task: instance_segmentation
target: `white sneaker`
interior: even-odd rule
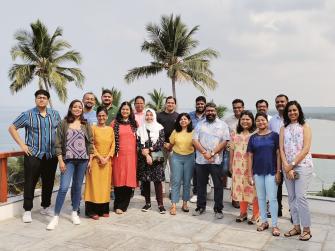
[[[77,211],[73,211],[71,217],[72,221],[74,225],[79,225],[81,222],[79,217],[77,213]]]
[[[30,223],[32,222],[31,211],[26,211],[23,213],[22,220],[24,223]]]
[[[197,201],[197,195],[193,195],[191,199],[190,200],[191,203],[196,203]]]
[[[54,216],[50,222],[47,226],[46,229],[49,230],[54,230],[58,224],[59,218],[59,216]]]
[[[54,216],[54,211],[50,208],[52,207],[48,207],[46,208],[42,208],[40,211],[41,214],[44,215],[50,216]]]

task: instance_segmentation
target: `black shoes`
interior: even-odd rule
[[[149,212],[147,211],[151,209],[151,204],[149,203],[147,204],[146,204],[142,207],[141,211],[144,212]]]
[[[166,212],[166,208],[165,210],[164,206],[159,206],[158,210],[159,208],[159,211],[160,214],[165,214]]]
[[[205,209],[204,208],[200,208],[198,207],[193,211],[192,215],[195,216],[199,216],[204,213],[205,213]]]

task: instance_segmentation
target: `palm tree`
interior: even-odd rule
[[[69,82],[73,82],[77,87],[82,88],[84,77],[80,69],[79,68],[67,67],[62,66],[62,64],[68,62],[78,64],[81,62],[81,56],[79,52],[72,50],[63,53],[64,50],[71,48],[70,44],[64,40],[59,38],[63,35],[63,30],[58,27],[52,35],[49,34],[46,26],[39,20],[30,24],[31,32],[23,30],[17,31],[14,36],[18,43],[11,49],[11,55],[13,60],[19,58],[25,63],[21,64],[14,64],[10,69],[8,74],[11,81],[10,88],[11,92],[14,93],[19,91],[28,85],[37,75],[38,79],[38,85],[40,89],[44,89],[48,91],[54,88],[59,98],[63,102],[65,102],[67,98],[67,86]]]
[[[160,88],[158,91],[155,89],[154,88],[153,92],[149,92],[148,94],[151,100],[151,101],[147,103],[147,107],[154,109],[157,112],[159,112],[163,110],[164,106],[164,100],[166,97],[166,96],[161,90]]]
[[[146,26],[146,30],[149,36],[149,41],[145,41],[142,45],[141,50],[150,54],[154,60],[150,65],[138,67],[129,70],[125,77],[125,82],[130,83],[143,76],[147,77],[151,75],[156,75],[164,70],[167,72],[167,76],[171,79],[173,96],[176,98],[176,88],[175,86],[177,81],[189,81],[198,89],[203,93],[205,93],[205,87],[214,90],[218,83],[213,78],[213,72],[209,69],[210,63],[210,59],[218,57],[219,53],[215,50],[209,48],[193,54],[191,54],[192,50],[200,43],[192,37],[200,27],[196,26],[189,31],[186,25],[181,20],[180,16],[174,17],[172,13],[170,16],[162,16],[160,26],[155,24],[149,24]]]

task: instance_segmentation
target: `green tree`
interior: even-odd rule
[[[38,20],[30,25],[32,31],[21,30],[17,31],[14,36],[17,41],[17,44],[13,46],[10,52],[13,60],[20,59],[24,63],[20,64],[13,64],[8,73],[9,77],[12,82],[10,85],[10,89],[12,93],[18,92],[32,82],[35,76],[38,77],[38,88],[47,90],[54,89],[62,102],[67,101],[67,86],[69,82],[73,82],[77,87],[82,88],[84,79],[84,76],[79,68],[61,66],[64,63],[71,63],[80,64],[81,60],[81,56],[79,52],[72,50],[65,51],[63,50],[71,48],[71,45],[59,37],[62,37],[63,31],[60,27],[57,27],[54,33],[50,35],[46,26],[39,20]]]
[[[162,91],[161,89],[158,90],[154,89],[153,91],[148,93],[149,96],[151,100],[147,103],[147,107],[154,109],[157,112],[159,112],[163,110],[164,106],[164,100],[166,97],[166,96]]]
[[[217,115],[220,119],[224,117],[225,112],[227,111],[227,107],[226,107],[222,105],[218,105],[217,108]]]
[[[180,16],[174,17],[172,13],[170,16],[162,16],[160,25],[150,23],[146,26],[146,30],[149,36],[149,40],[144,42],[141,47],[141,50],[150,54],[154,60],[150,65],[138,67],[129,70],[125,77],[126,82],[130,83],[139,78],[144,76],[146,77],[157,74],[165,70],[168,76],[171,80],[173,97],[176,97],[176,82],[186,81],[190,82],[203,93],[205,93],[205,87],[214,90],[218,83],[213,79],[213,72],[209,69],[210,63],[210,59],[218,57],[219,53],[213,49],[206,49],[196,53],[192,54],[192,50],[197,47],[200,42],[192,37],[198,30],[200,26],[195,26],[190,31],[187,27],[181,20]]]
[[[122,92],[116,88],[114,87],[113,87],[109,90],[112,92],[113,100],[112,104],[116,107],[119,107],[121,103]],[[101,105],[100,99],[94,94],[96,101],[95,107],[97,107]],[[102,91],[106,89],[107,88],[102,87]]]

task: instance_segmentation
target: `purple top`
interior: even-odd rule
[[[79,130],[69,128],[66,135],[67,139],[66,146],[66,154],[65,159],[88,159],[88,158],[85,141],[85,137],[84,133],[81,129]]]

